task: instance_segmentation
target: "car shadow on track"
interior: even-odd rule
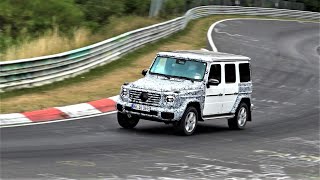
[[[146,124],[138,126],[136,128],[129,130],[120,128],[121,132],[128,132],[137,134],[154,135],[175,135],[175,136],[179,135],[175,130],[173,126],[171,125],[149,125],[151,124],[145,125]],[[199,123],[196,130],[194,135],[213,134],[226,132],[231,131],[228,127],[221,125],[215,125],[204,123]]]

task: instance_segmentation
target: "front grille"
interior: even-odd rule
[[[161,98],[161,95],[157,93],[152,93],[144,91],[133,90],[129,90],[129,98],[132,103],[144,104],[146,105],[159,106]],[[146,99],[142,100],[141,95],[143,93],[147,93],[148,95]]]

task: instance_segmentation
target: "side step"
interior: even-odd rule
[[[233,118],[236,116],[233,114],[221,114],[219,115],[211,115],[203,116],[203,120],[208,120],[219,119],[223,119],[228,118],[226,119]]]

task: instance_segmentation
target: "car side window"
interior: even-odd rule
[[[210,71],[208,79],[215,79],[219,80],[220,84],[221,82],[221,65],[219,64],[215,64],[211,65]]]
[[[240,81],[241,82],[249,82],[251,80],[250,73],[250,67],[249,63],[240,63],[239,65]]]
[[[236,75],[235,64],[225,64],[225,82],[228,83],[235,83],[236,81]]]

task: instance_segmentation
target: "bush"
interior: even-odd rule
[[[167,17],[167,16],[180,14],[184,12],[185,8],[185,0],[165,0],[164,6],[161,11],[161,16]]]
[[[1,23],[0,27],[1,37],[0,44],[1,42],[1,51],[7,47],[12,44],[18,43],[21,39],[32,38],[36,37],[40,35],[49,30],[52,30],[55,26],[59,26],[62,32],[71,32],[71,30],[80,26],[79,22],[82,22],[84,17],[83,13],[78,7],[74,6],[73,0],[34,0],[30,1],[22,0],[1,0],[0,5],[0,19]]]

